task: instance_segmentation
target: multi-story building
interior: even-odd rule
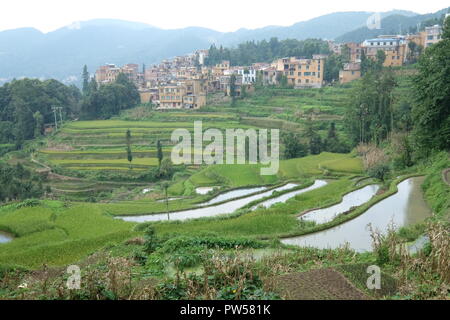
[[[152,102],[153,103],[157,101],[159,101],[159,91],[157,87],[152,87],[154,88],[140,88],[139,91],[141,103],[148,103]]]
[[[159,108],[164,109],[179,109],[183,108],[183,96],[186,95],[186,87],[175,84],[170,85],[159,86]]]
[[[376,60],[377,51],[381,50],[385,53],[386,57],[383,64],[385,67],[394,66],[402,66],[406,59],[407,42],[404,36],[380,36],[377,38],[366,40],[362,43],[362,47],[365,53],[366,57]]]
[[[242,83],[247,85],[255,83],[256,79],[256,70],[250,67],[244,67],[238,66],[240,67],[232,67],[229,69],[224,71],[224,75],[229,75],[233,74],[240,75],[242,78]]]
[[[276,71],[282,73],[287,79],[287,83],[295,88],[320,88],[323,84],[323,78],[325,58],[322,56],[311,59],[288,57],[276,60],[272,65],[276,68]]]
[[[278,73],[276,67],[272,66],[271,66],[269,67],[268,67],[259,71],[261,74],[262,80],[262,84],[265,85],[276,85],[277,83],[277,75]]]
[[[206,105],[206,99],[207,85],[203,79],[192,79],[183,81],[173,84],[163,85],[159,87],[159,100],[158,107],[161,109],[180,109],[184,108],[188,109],[195,108],[199,108]]]
[[[208,56],[209,50],[198,50],[197,49],[196,54],[198,60],[197,61],[199,65],[203,65],[205,64],[205,60]]]
[[[127,64],[121,67],[117,67],[116,65],[112,64],[108,64],[103,66],[102,66],[97,69],[95,75],[96,80],[99,85],[104,84],[115,82],[119,74],[125,74],[128,78],[128,79],[134,83],[138,86],[142,85],[143,79],[143,75],[139,74],[139,66],[136,64]]]
[[[425,27],[425,30],[420,33],[422,46],[426,48],[442,40],[442,27],[438,25],[433,25],[435,26]]]
[[[346,43],[345,45],[348,49],[349,58],[349,62],[353,63],[357,63],[361,62],[361,56],[362,50],[361,43],[356,43],[352,42],[350,43]]]
[[[336,43],[333,41],[327,41],[328,45],[330,51],[337,55],[340,55],[342,51],[342,44],[338,43]]]
[[[225,60],[220,63],[215,65],[212,69],[212,75],[215,76],[222,76],[226,70],[230,69],[230,62],[226,60]]]
[[[95,79],[98,84],[103,84],[115,82],[117,77],[120,72],[120,68],[113,64],[106,64],[108,65],[101,66],[97,69],[95,75]]]
[[[340,70],[339,75],[339,81],[341,84],[350,82],[357,79],[361,77],[360,64],[358,63],[345,63],[342,70]]]

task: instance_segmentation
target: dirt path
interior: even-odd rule
[[[294,273],[280,276],[275,279],[275,284],[283,299],[298,300],[366,300],[370,299],[369,297],[358,289],[345,278],[342,274],[331,268],[327,268],[325,269],[321,269],[311,270],[306,272]]]

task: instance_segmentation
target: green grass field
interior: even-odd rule
[[[108,243],[113,243],[129,238],[133,235],[131,229],[134,224],[112,219],[95,205],[89,204],[72,204],[66,208],[62,202],[44,201],[41,205],[17,209],[4,207],[0,209],[0,229],[9,231],[17,237],[9,243],[0,244],[0,264],[13,265],[18,265],[32,268],[41,267],[44,263],[50,265],[61,265],[74,262]]]

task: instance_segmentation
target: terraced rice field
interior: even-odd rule
[[[93,171],[108,170],[117,170],[122,171],[131,169],[127,159],[125,134],[127,130],[131,131],[131,137],[133,160],[130,166],[134,170],[145,170],[158,164],[156,156],[156,143],[159,139],[163,145],[163,154],[166,158],[170,156],[172,142],[170,141],[172,132],[177,129],[186,129],[193,133],[193,121],[189,122],[175,121],[170,121],[135,121],[115,120],[81,121],[72,122],[65,125],[60,132],[50,139],[48,147],[40,150],[40,155],[48,159],[51,164],[74,170],[89,170]],[[216,128],[221,130],[239,128],[251,128],[251,125],[245,125],[219,114],[217,115],[212,114],[208,121],[203,122],[203,130],[210,128]],[[206,118],[206,114],[199,114],[197,120]]]

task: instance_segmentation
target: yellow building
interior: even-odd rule
[[[376,56],[378,51],[380,50],[384,52],[386,56],[383,66],[387,67],[392,66],[402,66],[406,60],[407,42],[404,37],[400,36],[382,36],[372,39],[366,40],[363,42],[362,47],[366,56],[367,57],[376,60]]]
[[[201,79],[192,79],[179,82],[176,84],[172,84],[159,87],[159,108],[162,109],[182,109],[180,108],[193,109],[200,108],[206,105],[207,82]]]
[[[358,63],[345,63],[342,70],[340,70],[339,75],[339,81],[341,84],[350,82],[357,79],[361,77],[360,64]]]
[[[277,60],[273,62],[272,66],[275,67],[276,71],[286,76],[288,84],[293,86],[296,88],[320,88],[323,84],[323,77],[325,61],[325,57],[321,56],[313,59],[307,59],[292,57],[288,57]]]
[[[425,27],[424,31],[420,32],[421,42],[422,46],[425,48],[429,47],[434,44],[442,40],[442,27],[438,25],[436,25],[429,27]]]
[[[351,63],[357,63],[361,62],[361,58],[362,48],[360,43],[356,43],[352,42],[351,43],[347,43],[344,45],[348,48],[349,58]]]
[[[164,109],[179,109],[183,108],[183,98],[186,94],[186,89],[184,86],[172,85],[168,85],[159,87],[159,108]]]
[[[230,69],[230,62],[226,60],[225,60],[220,63],[215,65],[212,69],[212,72],[213,76],[222,76],[226,70]]]

